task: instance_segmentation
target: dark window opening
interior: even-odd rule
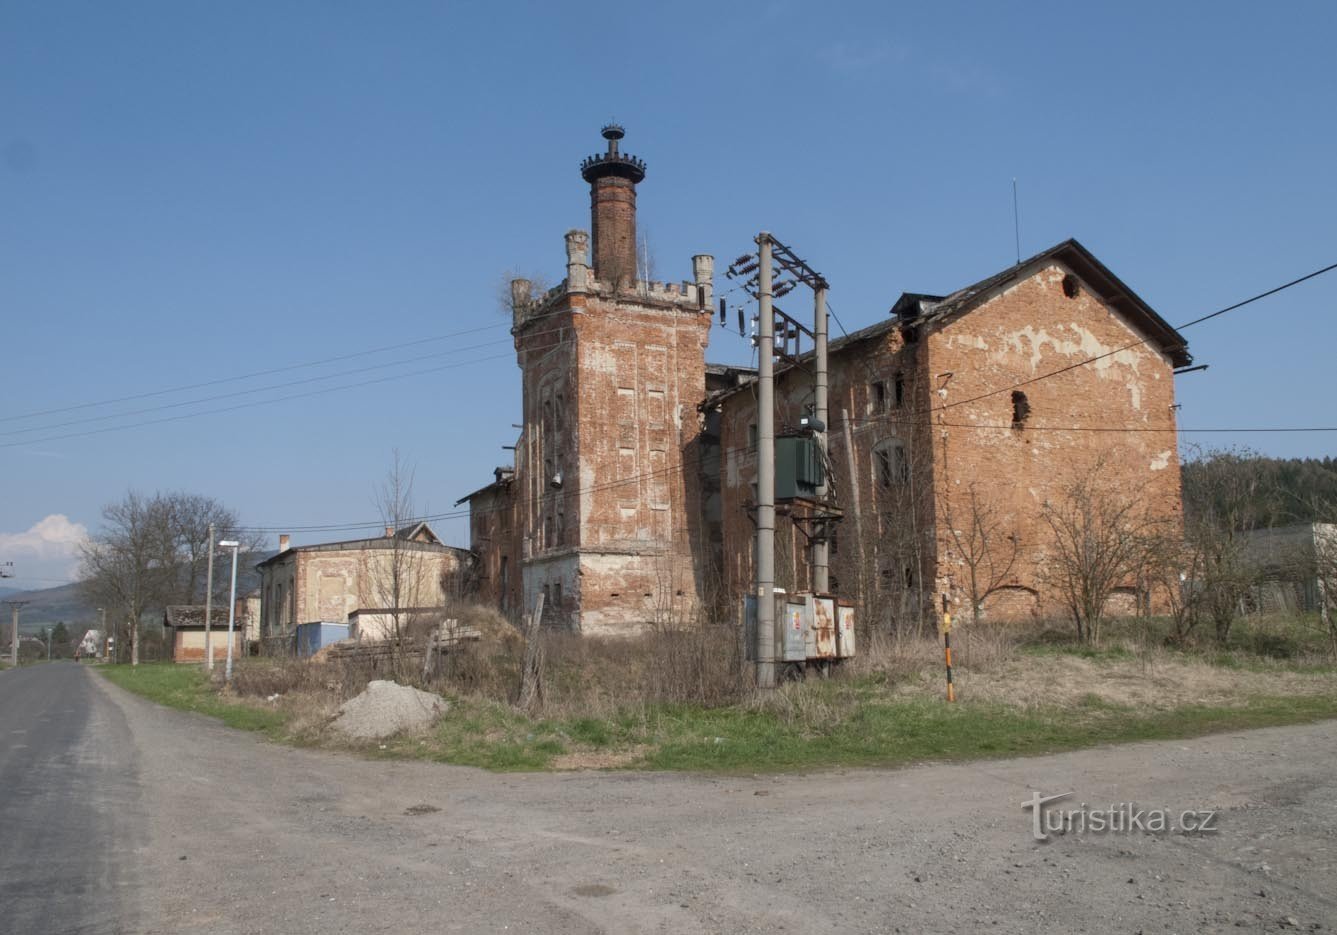
[[[886,449],[879,449],[876,453],[879,484],[886,489],[892,487],[892,465],[890,452]]]
[[[1078,282],[1075,276],[1071,274],[1066,274],[1062,280],[1062,289],[1065,296],[1070,299],[1074,298],[1078,295],[1079,289]]]
[[[829,575],[829,588],[830,592],[834,593],[838,592],[839,586],[839,580],[837,576],[832,574],[833,575]]]
[[[904,382],[903,375],[899,373],[895,376],[894,389],[894,398],[895,406],[899,408],[903,405],[904,399]]]
[[[559,512],[557,515],[556,526],[556,543],[559,547],[565,543],[565,520],[564,513]]]
[[[1022,428],[1032,411],[1025,392],[1013,391],[1011,395],[1012,403],[1012,428]]]
[[[885,409],[887,400],[886,384],[882,381],[878,381],[871,384],[873,406],[875,411],[881,411]]]
[[[836,556],[839,552],[839,540],[837,532],[833,531],[830,536],[829,541],[829,556]]]
[[[757,424],[753,423],[748,425],[748,446],[750,450],[755,450],[758,444],[758,428]]]
[[[554,586],[553,596],[555,609],[561,609],[563,598],[563,591],[561,582],[556,582]]]

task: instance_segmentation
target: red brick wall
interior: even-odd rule
[[[1144,345],[1022,388],[1031,409],[1024,428],[1012,429],[1012,387],[1022,381],[1136,341],[1141,337],[1084,286],[1070,299],[1060,285],[1066,270],[1053,265],[1040,270],[955,319],[911,333],[909,344],[897,330],[841,348],[831,356],[829,445],[836,499],[845,512],[831,560],[833,591],[858,599],[865,615],[881,625],[910,622],[935,620],[940,593],[948,591],[962,612],[969,601],[958,538],[951,535],[967,515],[969,486],[1020,542],[1017,561],[1002,590],[985,604],[996,619],[1061,612],[1055,591],[1044,580],[1053,545],[1040,513],[1045,499],[1056,500],[1077,476],[1102,462],[1104,483],[1125,495],[1139,497],[1150,513],[1177,524],[1180,513],[1179,468],[1175,444],[1172,365],[1157,349]],[[753,390],[746,389],[726,399],[721,415],[724,582],[734,596],[752,589],[755,528],[748,510],[755,474],[755,453],[749,447],[749,426],[756,421]],[[788,589],[809,588],[807,542],[783,515],[777,519],[777,584]],[[796,424],[803,405],[811,401],[811,376],[791,370],[777,378],[777,431]],[[888,449],[895,478],[886,484],[880,452]],[[1001,389],[999,394],[939,411],[935,408]],[[878,404],[873,384],[885,386],[885,403]],[[903,476],[893,451],[898,445],[904,453]],[[901,403],[895,403],[897,375],[902,381]]]
[[[615,284],[633,281],[639,278],[637,270],[636,217],[636,186],[630,179],[608,176],[597,180],[591,187],[592,234],[594,249],[593,265],[596,278],[604,282]]]
[[[946,520],[960,531],[968,524],[970,484],[984,492],[990,509],[1016,532],[1021,558],[1010,580],[1011,589],[997,598],[999,616],[1035,609],[1041,613],[1060,613],[1057,596],[1045,583],[1045,571],[1052,557],[1052,534],[1042,518],[1044,502],[1060,503],[1069,485],[1099,466],[1101,481],[1116,496],[1137,498],[1149,513],[1177,525],[1180,520],[1180,477],[1176,443],[1172,362],[1148,343],[1018,388],[1030,410],[1023,426],[1013,429],[1013,385],[1138,341],[1142,336],[1082,284],[1070,299],[1061,285],[1068,271],[1057,263],[1041,270],[927,336],[928,369],[934,376],[939,405],[949,406],[935,416],[935,491],[941,555],[937,588],[963,597],[965,567]],[[952,405],[1000,389],[1005,391],[961,405]]]

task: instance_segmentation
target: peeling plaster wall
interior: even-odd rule
[[[516,327],[516,348],[522,372],[524,424],[516,463],[517,538],[521,572],[517,602],[526,611],[546,588],[545,623],[588,632],[631,632],[666,607],[686,613],[698,601],[703,563],[692,544],[702,508],[697,478],[701,421],[695,406],[705,395],[705,350],[711,322],[707,285],[639,282],[623,290],[593,281],[587,268],[576,265],[566,282]],[[706,258],[696,258],[703,276],[710,270]],[[570,282],[583,283],[583,291],[567,291]],[[676,555],[665,572],[663,555]],[[491,532],[480,524],[475,533]]]
[[[1140,498],[1148,510],[1177,524],[1181,509],[1171,362],[1146,343],[1022,388],[1031,411],[1023,428],[1012,428],[1012,388],[1020,382],[1139,341],[1141,335],[1083,286],[1071,300],[1063,292],[1064,267],[1053,265],[1040,270],[953,319],[926,327],[908,344],[897,330],[838,349],[830,363],[830,457],[837,500],[846,513],[830,563],[836,592],[859,599],[885,623],[914,618],[921,599],[926,613],[935,613],[939,593],[947,590],[961,610],[968,602],[964,567],[946,521],[967,516],[969,484],[1015,529],[1023,548],[1006,586],[985,605],[999,620],[1057,611],[1055,593],[1043,583],[1050,532],[1041,519],[1041,503],[1060,497],[1065,486],[1104,457],[1104,479],[1118,490]],[[723,579],[729,594],[739,595],[752,588],[755,529],[750,511],[757,464],[749,435],[756,418],[754,393],[747,388],[725,399],[720,418],[722,462]],[[777,518],[777,584],[787,588],[808,589],[806,541],[783,516]],[[787,370],[777,378],[777,430],[796,425],[803,406],[812,401],[809,375]],[[891,446],[905,451],[906,477],[884,485],[877,453]],[[849,411],[854,469],[852,481],[841,409]],[[1114,432],[1077,430],[1091,427],[1161,431]],[[900,406],[894,398],[897,374],[904,388]],[[873,384],[884,385],[885,402],[879,405]],[[982,400],[951,406],[989,392]]]
[[[1073,298],[1064,294],[1063,280],[1071,271],[1055,263],[1002,291],[968,313],[951,320],[926,338],[929,368],[941,390],[936,404],[951,407],[934,416],[935,486],[942,558],[935,587],[968,605],[967,571],[944,523],[950,515],[959,529],[968,522],[970,483],[1016,534],[1022,548],[1007,593],[985,603],[998,616],[1010,616],[1027,603],[1017,595],[1030,592],[1035,613],[1059,613],[1057,594],[1043,583],[1052,548],[1041,508],[1045,501],[1060,502],[1068,485],[1100,463],[1102,482],[1121,495],[1137,497],[1148,512],[1177,524],[1181,515],[1179,462],[1176,449],[1173,368],[1167,357],[1153,346],[1081,282]],[[1030,412],[1022,426],[1013,426],[1012,386],[1024,395]],[[1017,385],[1099,355],[1102,359],[1029,384]]]

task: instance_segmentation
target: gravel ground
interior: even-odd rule
[[[370,760],[272,745],[209,720],[157,707],[88,675],[105,701],[123,716],[135,743],[134,769],[144,796],[145,842],[132,849],[139,902],[125,917],[143,920],[124,931],[245,933],[490,932],[560,933],[937,932],[1174,933],[1240,931],[1326,931],[1337,919],[1337,723],[1273,729],[1014,760],[774,777],[609,773],[496,775],[444,765]],[[1071,833],[1036,843],[1023,803],[1032,793],[1074,792],[1073,801],[1219,810],[1215,835]]]

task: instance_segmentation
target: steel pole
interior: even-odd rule
[[[759,255],[758,290],[759,300],[758,358],[757,475],[756,583],[757,587],[756,684],[759,689],[772,689],[776,683],[775,646],[775,565],[774,542],[775,514],[774,496],[775,476],[774,422],[774,316],[772,305],[772,239],[766,231],[758,235]]]
[[[234,628],[235,622],[235,599],[238,553],[239,547],[234,545],[232,549],[231,580],[229,608],[227,651],[225,673],[225,681],[230,683],[233,667]]]
[[[211,637],[211,622],[215,535],[215,525],[211,522],[208,527],[209,544],[206,592],[205,641],[206,670],[211,671],[214,667],[214,662]]]
[[[814,435],[821,463],[822,483],[816,488],[816,500],[824,501],[828,492],[826,480],[828,460],[828,317],[826,303],[826,287],[823,282],[815,291],[814,312],[815,418],[823,428]],[[820,527],[812,546],[812,585],[815,592],[822,594],[829,593],[829,529],[824,522]]]

